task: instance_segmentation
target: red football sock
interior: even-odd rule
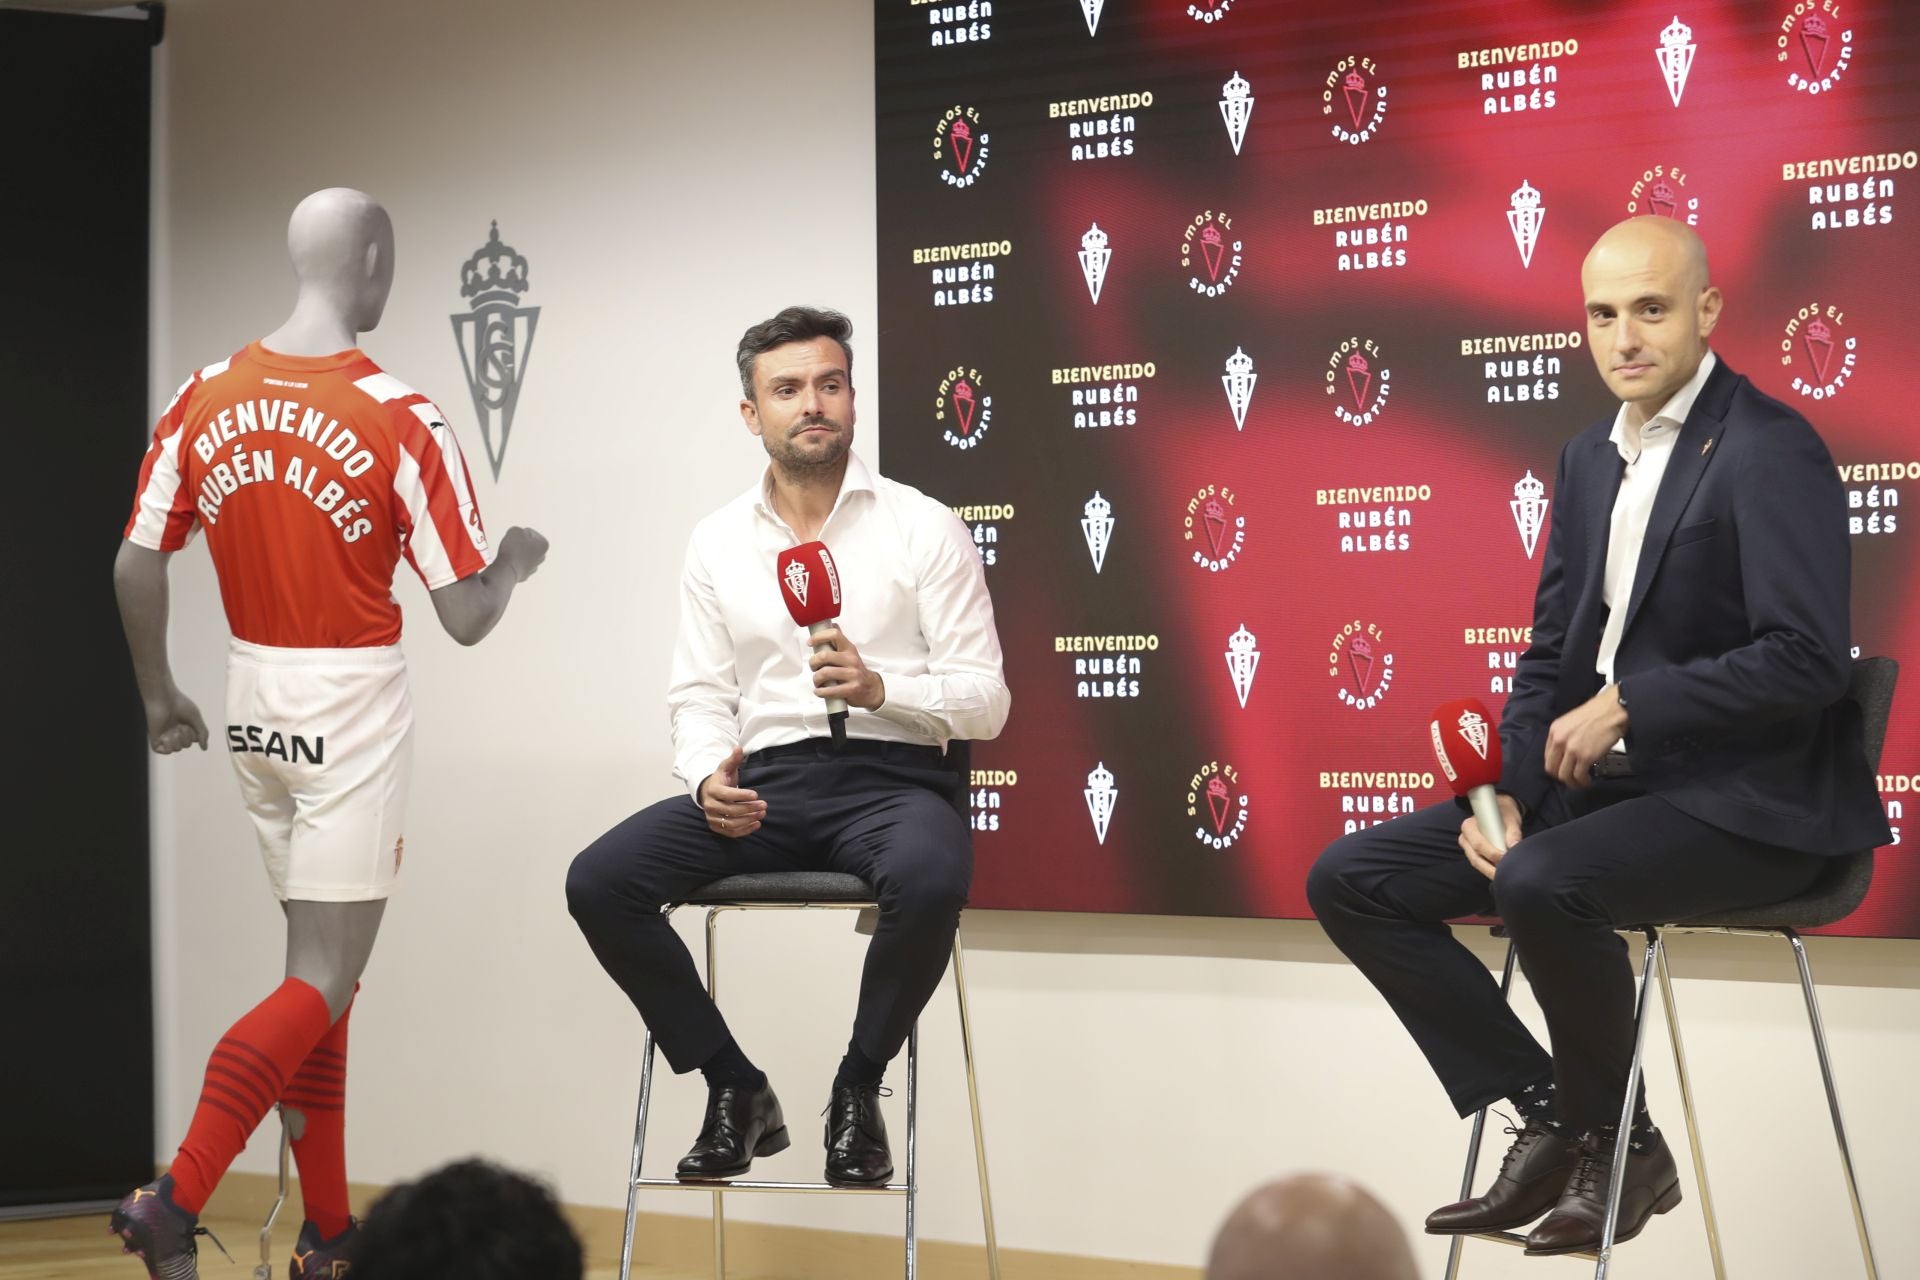
[[[328,1030],[330,1017],[326,1002],[315,987],[291,977],[228,1030],[211,1055],[200,1100],[188,1131],[169,1170],[174,1179],[173,1202],[196,1216],[250,1135],[284,1091],[286,1082]]]
[[[305,1217],[315,1225],[323,1240],[331,1240],[349,1227],[350,1217],[344,1153],[344,1131],[347,1052],[351,1003],[296,1071],[281,1101],[304,1116],[303,1134],[291,1144],[298,1170]]]

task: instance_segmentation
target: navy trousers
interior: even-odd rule
[[[1618,1122],[1631,1060],[1635,995],[1628,949],[1615,927],[1662,922],[1787,899],[1809,887],[1826,862],[1822,856],[1766,845],[1717,830],[1624,780],[1557,795],[1551,813],[1529,815],[1523,839],[1506,854],[1491,882],[1471,866],[1457,843],[1465,812],[1451,801],[1346,836],[1328,846],[1309,873],[1308,897],[1327,934],[1380,991],[1409,1031],[1462,1117],[1552,1074],[1558,1117],[1579,1134]],[[1443,922],[1453,918],[1492,914],[1505,922],[1548,1028],[1553,1054],[1543,1049],[1501,997],[1496,979]]]
[[[854,1041],[869,1059],[883,1063],[895,1057],[946,967],[973,873],[970,829],[955,804],[965,781],[943,764],[939,748],[855,740],[836,752],[827,740],[811,740],[752,754],[742,765],[740,786],[756,791],[768,808],[761,829],[742,839],[725,838],[709,830],[702,810],[684,794],[654,804],[617,825],[574,859],[567,878],[568,907],[602,966],[633,1002],[675,1072],[696,1069],[726,1042],[731,1033],[707,994],[690,953],[659,909],[712,881],[735,874],[824,869],[858,875],[874,888],[881,915],[866,956],[853,1031]]]

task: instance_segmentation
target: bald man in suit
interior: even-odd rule
[[[1547,1214],[1526,1240],[1533,1256],[1597,1248],[1631,1057],[1634,1003],[1631,964],[1615,928],[1785,900],[1809,887],[1828,860],[1891,839],[1864,752],[1858,709],[1842,699],[1850,675],[1849,547],[1842,490],[1828,449],[1805,419],[1721,362],[1707,345],[1723,311],[1701,240],[1676,220],[1643,216],[1615,225],[1594,245],[1581,270],[1590,350],[1620,409],[1572,439],[1560,455],[1531,635],[1502,718],[1504,853],[1447,803],[1345,837],[1325,849],[1309,876],[1308,895],[1327,933],[1379,989],[1419,1045],[1462,1117],[1505,1097],[1521,1119],[1500,1174],[1485,1195],[1435,1210],[1426,1226],[1435,1235],[1518,1229]],[[1500,915],[1513,939],[1550,1031],[1551,1055],[1515,1017],[1487,971],[1442,922],[1485,912]],[[1673,1158],[1642,1103],[1637,1104],[1616,1238],[1629,1239],[1682,1199]]]

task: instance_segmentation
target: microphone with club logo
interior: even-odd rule
[[[783,600],[794,622],[815,636],[834,625],[842,604],[840,581],[831,553],[824,543],[816,540],[782,551],[778,561],[778,576]],[[836,744],[844,743],[848,706],[844,699],[830,698],[826,700],[831,735]],[[816,654],[827,651],[828,645],[816,644],[813,650]]]
[[[1495,789],[1502,772],[1501,746],[1496,728],[1487,710],[1478,699],[1468,698],[1447,702],[1435,712],[1429,726],[1431,741],[1440,768],[1454,794],[1467,798],[1482,834],[1495,849],[1504,852],[1508,847]]]

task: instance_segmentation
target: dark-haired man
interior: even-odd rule
[[[676,1073],[700,1068],[710,1088],[704,1126],[677,1171],[683,1179],[729,1179],[789,1144],[781,1109],[767,1080],[737,1044],[660,908],[703,884],[732,874],[813,869],[855,873],[875,888],[881,915],[867,954],[852,1036],[833,1085],[826,1132],[828,1180],[841,1185],[884,1185],[893,1169],[878,1101],[881,1078],[942,975],[972,877],[969,827],[954,803],[962,781],[942,761],[948,739],[992,739],[1004,725],[1010,701],[982,565],[965,527],[946,507],[912,488],[878,476],[851,450],[855,420],[849,321],[839,313],[795,306],[747,330],[738,347],[742,420],[768,451],[770,466],[749,490],[695,526],[686,557],[669,703],[677,774],[692,796],[664,799],[620,823],[574,859],[567,881],[568,906],[600,962],[633,1001]],[[780,551],[816,539],[828,544],[846,587],[839,625],[811,637],[786,614],[775,577]],[[841,747],[830,740],[827,698],[853,707]]]
[[[433,1280],[458,1274],[464,1280],[580,1280],[585,1270],[582,1244],[549,1188],[525,1175],[480,1159],[466,1159],[440,1167],[416,1180],[393,1186],[374,1203],[360,1229],[354,1263],[325,1275],[351,1276],[353,1280]]]

